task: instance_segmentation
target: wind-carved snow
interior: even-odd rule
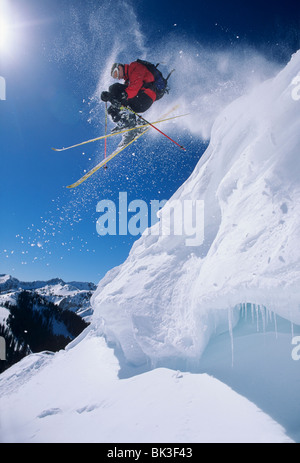
[[[299,258],[300,226],[300,110],[299,102],[292,98],[293,80],[299,71],[300,55],[298,51],[287,66],[275,78],[260,85],[250,94],[242,97],[232,103],[220,114],[213,127],[210,145],[191,176],[169,201],[205,200],[205,238],[201,246],[191,248],[185,245],[187,236],[159,236],[148,230],[134,245],[125,263],[109,272],[99,285],[93,299],[94,319],[109,341],[119,346],[128,362],[137,365],[150,362],[154,365],[168,366],[174,362],[198,362],[210,339],[217,334],[233,329],[240,317],[239,304],[248,302],[264,306],[294,323],[300,324],[300,262]],[[159,212],[162,219],[168,205]]]

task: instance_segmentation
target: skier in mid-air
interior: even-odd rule
[[[135,113],[142,113],[148,110],[155,101],[163,96],[166,91],[167,79],[163,78],[157,67],[147,62],[140,60],[128,64],[114,63],[111,69],[111,75],[114,79],[125,80],[125,84],[117,83],[110,86],[108,91],[103,91],[101,95],[102,101],[111,103],[107,111],[113,121],[117,124],[112,131],[117,131],[126,128],[132,128],[136,126],[138,121]],[[127,111],[124,107],[129,108],[135,112]]]
[[[66,187],[69,188],[74,188],[81,184],[102,167],[106,168],[106,164],[127,147],[148,131],[150,126],[155,129],[165,137],[185,151],[185,148],[162,131],[156,127],[156,124],[172,119],[184,116],[180,115],[167,118],[167,116],[176,110],[178,105],[168,109],[161,117],[161,120],[150,122],[145,119],[138,113],[142,113],[148,110],[154,102],[163,97],[165,93],[169,92],[168,85],[168,80],[174,69],[164,78],[161,72],[156,68],[159,66],[139,59],[129,64],[114,63],[111,69],[111,76],[116,79],[125,81],[124,84],[116,83],[110,86],[108,91],[101,92],[101,99],[105,102],[111,103],[108,109],[106,104],[106,110],[116,124],[112,134],[107,134],[105,129],[105,135],[95,138],[70,146],[58,149],[52,148],[56,151],[61,151],[102,139],[107,138],[112,135],[117,135],[122,134],[122,139],[115,150],[106,158],[106,143],[105,146],[105,158],[94,167],[83,175],[79,180]],[[108,129],[106,123],[104,128]]]

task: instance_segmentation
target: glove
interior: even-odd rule
[[[121,104],[121,105],[126,106],[128,105],[128,96],[126,92],[127,91],[123,91],[120,96],[120,100],[119,100]]]
[[[103,91],[101,94],[101,100],[105,102],[108,102],[110,99],[110,93],[107,91]]]

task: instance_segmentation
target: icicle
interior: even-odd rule
[[[263,306],[261,310],[262,317],[263,329],[264,334],[266,331],[266,308]]]
[[[214,326],[214,332],[216,335],[217,331],[217,321],[215,315],[216,314],[213,314]]]
[[[247,315],[245,303],[242,303],[241,306],[242,315],[243,319],[247,320],[245,319],[247,319]]]
[[[275,311],[274,313],[274,317],[275,331],[276,339],[278,339],[277,323],[277,319]]]
[[[232,361],[232,367],[233,369],[234,359],[234,353],[233,336],[233,315],[231,306],[228,310],[228,317],[229,331],[231,343],[231,347]]]
[[[267,324],[272,323],[272,311],[270,309],[266,308]]]

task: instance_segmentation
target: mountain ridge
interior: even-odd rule
[[[78,282],[76,281],[66,282],[60,278],[53,278],[49,280],[36,280],[29,282],[25,282],[18,279],[8,274],[0,274],[0,292],[7,291],[11,289],[30,289],[28,290],[35,289],[39,289],[45,286],[51,286],[59,284],[64,285],[68,285],[80,290],[92,290],[92,291],[96,289],[96,285],[91,282]]]

